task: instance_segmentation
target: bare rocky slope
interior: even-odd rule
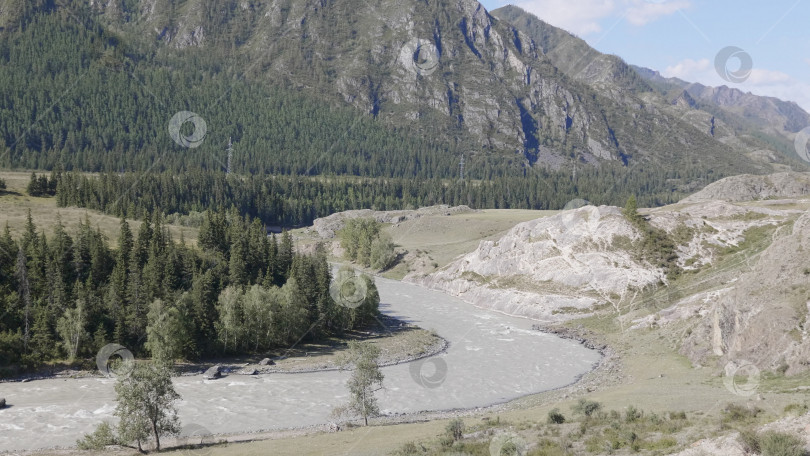
[[[804,173],[778,173],[769,175],[742,175],[727,177],[707,186],[702,190],[682,200],[685,203],[718,200],[738,202],[777,198],[787,198],[798,197],[810,194],[810,174]]]
[[[620,208],[587,206],[518,224],[497,241],[482,241],[477,248],[431,274],[411,273],[405,280],[447,292],[479,306],[551,322],[611,311],[632,329],[673,327],[682,333],[680,351],[696,364],[719,368],[751,363],[764,370],[798,373],[810,368],[810,342],[806,319],[810,306],[810,217],[807,199],[772,199],[777,195],[807,196],[806,174],[781,174],[763,178],[764,184],[745,194],[750,199],[772,198],[766,201],[739,203],[694,197],[674,206],[648,210],[645,215],[651,225],[666,231],[676,244],[677,262],[683,272],[676,279],[668,282],[663,270],[639,255],[637,247],[642,234],[624,217]],[[716,183],[718,188],[747,180],[747,176]]]
[[[623,216],[620,209],[608,206],[587,206],[550,217],[542,218],[519,224],[497,241],[483,241],[476,250],[435,273],[425,276],[409,275],[405,280],[442,290],[480,306],[514,314],[550,321],[571,318],[581,312],[588,313],[592,307],[604,301],[609,301],[633,288],[644,288],[663,280],[663,272],[647,268],[626,249],[640,234]]]
[[[499,239],[481,241],[478,247],[431,273],[413,271],[404,280],[455,295],[478,306],[551,323],[597,314],[614,315],[630,330],[649,328],[676,328],[680,339],[680,351],[696,364],[718,369],[751,363],[764,370],[798,373],[810,368],[810,340],[806,318],[810,308],[810,223],[810,200],[800,197],[810,194],[806,175],[796,173],[767,176],[743,194],[757,202],[736,202],[735,192],[741,182],[750,183],[751,176],[740,176],[720,181],[705,192],[734,201],[717,200],[696,194],[676,205],[644,211],[649,224],[666,232],[676,245],[677,263],[683,273],[669,281],[663,269],[652,265],[637,249],[643,234],[625,218],[620,208],[609,206],[586,206],[517,224]],[[322,240],[333,240],[333,253],[340,254],[334,237],[347,218],[370,217],[384,223],[395,224],[425,216],[448,215],[472,211],[466,207],[438,206],[409,211],[350,211],[317,220],[309,235]],[[779,195],[791,195],[793,199],[773,199]]]

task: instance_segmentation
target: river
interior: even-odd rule
[[[424,360],[383,368],[385,389],[377,394],[383,414],[480,407],[503,402],[522,396],[566,386],[594,367],[601,355],[573,341],[531,330],[532,321],[478,308],[440,292],[397,281],[376,278],[381,298],[381,312],[437,332],[451,343],[445,353]],[[295,374],[269,374],[258,376],[231,375],[221,379],[208,381],[198,375],[175,378],[175,385],[183,400],[177,404],[183,425],[195,424],[216,433],[236,433],[329,423],[331,409],[347,400],[347,373],[331,371]],[[106,378],[52,379],[0,384],[0,397],[5,397],[11,407],[0,410],[0,451],[33,449],[75,445],[76,439],[93,429],[100,421],[113,418],[115,380]]]

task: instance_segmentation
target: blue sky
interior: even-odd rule
[[[576,34],[600,51],[618,55],[628,62],[658,70],[665,75],[714,86],[725,85],[758,94],[774,96],[799,103],[805,110],[810,111],[810,8],[810,0],[733,1],[723,0],[486,0],[481,3],[489,10],[508,4],[517,5],[546,21]],[[715,60],[720,50],[733,45],[751,57],[751,71],[740,78],[744,82],[734,83],[724,79],[716,69]],[[740,59],[730,58],[725,68],[733,72],[740,68]]]

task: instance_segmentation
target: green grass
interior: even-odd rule
[[[66,232],[74,236],[79,232],[79,223],[88,220],[93,228],[98,227],[101,231],[110,241],[113,247],[117,246],[117,241],[120,231],[120,219],[97,211],[74,207],[58,208],[54,197],[30,197],[25,190],[30,176],[30,172],[0,172],[0,178],[5,180],[8,187],[6,192],[0,194],[0,230],[8,224],[13,237],[18,238],[24,231],[29,210],[38,229],[45,232],[46,236],[50,236],[53,232],[53,227],[60,217]],[[176,225],[166,225],[175,240],[179,241],[182,235],[188,245],[196,244],[198,229],[194,227],[187,227]],[[140,221],[129,221],[131,228],[136,234],[140,226]]]

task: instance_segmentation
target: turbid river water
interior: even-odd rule
[[[480,309],[442,293],[405,283],[377,278],[384,313],[436,331],[451,343],[446,352],[424,360],[383,368],[385,389],[377,394],[382,413],[395,413],[468,408],[492,405],[529,394],[557,388],[571,383],[594,366],[601,355],[572,341],[531,330],[532,321]],[[233,375],[217,380],[203,380],[202,375],[175,378],[176,389],[184,399],[177,405],[183,425],[195,424],[216,433],[232,433],[287,428],[327,423],[332,409],[347,400],[347,373],[334,371],[296,374],[270,374],[252,377]],[[74,445],[77,438],[90,431],[102,420],[112,420],[114,407],[114,379],[90,378],[86,379],[53,379],[0,384],[0,397],[6,397],[10,407],[0,411],[0,450],[19,450]]]

